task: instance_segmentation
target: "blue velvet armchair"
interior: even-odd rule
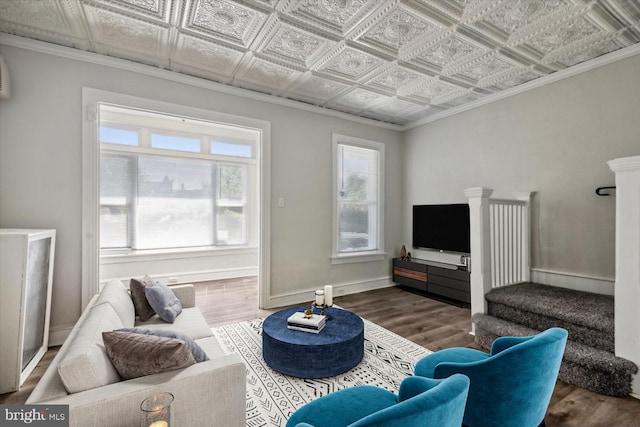
[[[453,375],[445,380],[438,380],[416,377],[407,377],[402,381],[398,395],[378,387],[370,386],[357,386],[334,392],[310,402],[296,411],[288,421],[286,427],[457,427],[461,426],[469,385],[469,379],[462,375]]]
[[[551,328],[536,335],[527,337],[500,337],[493,342],[490,354],[467,348],[452,348],[439,351],[425,357],[416,364],[415,375],[430,378],[445,378],[455,374],[464,374],[470,378],[470,389],[464,416],[464,425],[470,427],[532,427],[544,425],[544,417],[551,398],[561,363],[568,335],[567,331],[561,328]]]

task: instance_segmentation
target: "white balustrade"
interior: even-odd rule
[[[517,192],[514,200],[490,199],[493,189],[478,187],[464,190],[469,201],[470,215],[471,264],[471,313],[487,313],[485,296],[492,288],[530,281],[530,199],[533,192]]]

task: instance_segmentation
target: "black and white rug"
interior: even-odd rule
[[[310,401],[331,392],[349,387],[368,384],[384,388],[397,393],[401,381],[413,372],[415,362],[430,353],[430,351],[382,327],[363,319],[365,327],[364,357],[361,363],[350,371],[335,377],[316,379],[305,379],[290,377],[274,371],[266,365],[262,357],[262,318],[213,328],[211,329],[226,353],[237,353],[242,356],[247,367],[247,427],[284,426],[288,418],[295,410]]]

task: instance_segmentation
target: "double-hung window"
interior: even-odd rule
[[[159,251],[170,251],[193,248],[211,248],[255,244],[256,202],[256,151],[260,135],[256,130],[120,107],[103,105],[100,109],[100,250],[114,252]]]
[[[383,226],[384,192],[384,144],[377,142],[341,135],[333,134],[334,168],[334,245],[332,263],[339,263],[384,259],[384,249],[383,242],[384,230]]]

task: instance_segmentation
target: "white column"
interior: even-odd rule
[[[640,321],[640,171],[640,156],[615,159],[607,163],[615,174],[616,190],[616,247],[615,268],[616,272],[615,287],[615,354],[640,365],[640,336],[638,329]],[[635,374],[632,386],[633,392],[636,396],[640,395],[640,377]]]
[[[470,286],[471,296],[471,314],[487,312],[485,294],[491,290],[491,259],[489,198],[494,190],[492,189],[480,187],[471,188],[465,189],[464,192],[468,199],[470,214],[470,228],[471,268]],[[472,333],[475,334],[475,326],[472,324]]]
[[[534,192],[528,191],[514,193],[517,200],[525,202],[526,205],[524,211],[520,232],[522,237],[521,247],[522,253],[522,259],[520,260],[522,269],[522,274],[520,278],[523,282],[529,282],[531,277],[531,198]]]

